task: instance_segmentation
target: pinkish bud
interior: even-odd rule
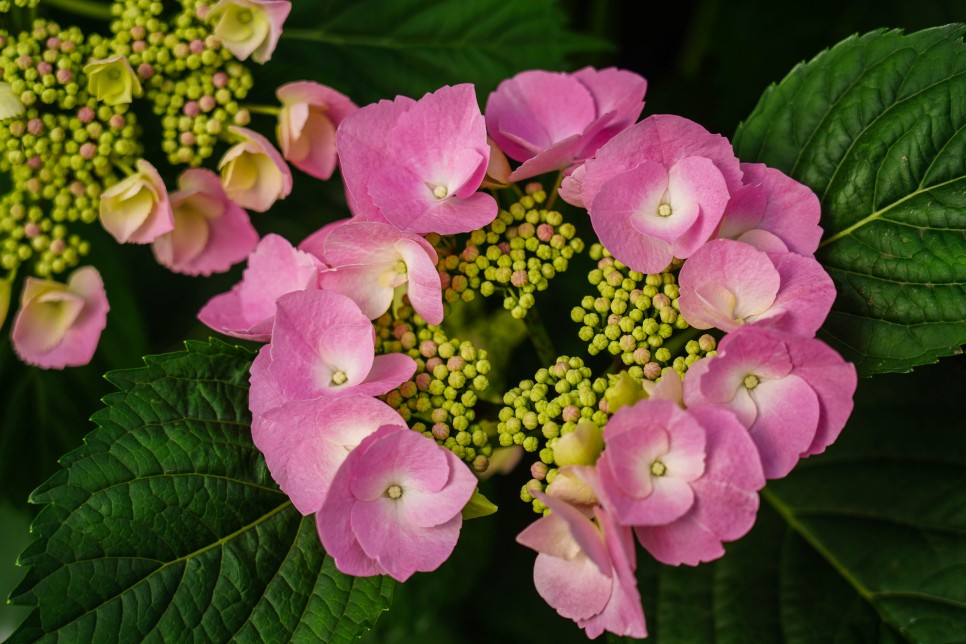
[[[38,155],[34,155],[29,159],[27,163],[30,168],[35,170],[39,168],[42,164],[42,160]]]
[[[431,374],[434,371],[436,367],[443,364],[442,360],[438,357],[434,357],[427,360],[425,364],[425,370]]]
[[[649,380],[656,380],[661,374],[662,368],[658,363],[654,362],[649,362],[643,366],[643,370],[644,376]]]
[[[91,159],[95,156],[97,151],[97,145],[91,142],[85,142],[80,148],[80,153],[83,158],[87,159]]]
[[[550,241],[554,234],[554,228],[550,225],[545,223],[539,225],[537,229],[537,236],[541,241],[546,242]]]
[[[528,275],[526,270],[517,270],[512,273],[511,278],[511,284],[516,287],[520,287],[524,286],[529,282]]]
[[[446,424],[442,423],[437,423],[433,425],[432,430],[433,436],[438,440],[445,440],[449,437],[450,433],[450,428]]]
[[[43,123],[38,119],[31,119],[27,125],[27,131],[31,134],[36,135],[40,134],[43,130]]]
[[[154,75],[154,70],[153,66],[147,63],[143,63],[138,66],[137,72],[140,76],[145,79],[150,78]]]
[[[216,88],[224,88],[227,84],[229,78],[226,72],[216,72],[212,77],[212,82]]]
[[[49,37],[46,42],[46,48],[51,49],[58,49],[61,45],[61,40],[56,37]]]
[[[567,405],[562,411],[562,417],[565,422],[575,422],[580,419],[581,415],[579,408],[573,405]]]
[[[73,76],[72,72],[68,69],[59,69],[56,74],[56,78],[59,83],[64,84],[68,84],[73,80]]]
[[[186,116],[193,117],[198,116],[201,111],[199,105],[196,101],[188,101],[183,107],[183,112]]]
[[[86,193],[85,184],[80,181],[73,181],[70,185],[70,190],[73,195],[78,197]]]
[[[26,238],[31,239],[37,236],[41,232],[38,224],[34,222],[28,222],[24,227],[24,234]]]
[[[125,119],[123,115],[119,114],[115,114],[110,118],[109,123],[112,128],[116,129],[120,129],[124,127],[125,123]]]
[[[147,43],[142,40],[137,40],[132,43],[132,50],[136,53],[140,53],[144,52],[147,48]]]
[[[419,348],[420,354],[427,358],[433,358],[437,353],[437,347],[436,343],[431,340],[426,340],[421,343]],[[427,367],[428,369],[428,362]]]
[[[449,371],[462,371],[466,364],[466,361],[462,357],[458,356],[453,356],[449,358],[446,364]]]
[[[132,27],[130,32],[132,37],[137,40],[140,40],[144,38],[146,34],[146,28],[140,25],[136,25]]]
[[[656,310],[660,310],[669,305],[670,305],[670,298],[666,295],[662,293],[659,293],[652,298],[652,305]]]
[[[50,251],[54,254],[58,255],[64,251],[66,247],[66,245],[63,239],[55,239],[50,245]]]
[[[421,373],[415,376],[414,381],[417,387],[421,391],[427,391],[432,380],[432,376],[428,373]]]
[[[214,109],[216,105],[216,102],[213,96],[209,95],[205,95],[200,98],[198,102],[199,106],[203,112],[208,112]]]
[[[194,134],[191,132],[182,132],[179,137],[180,143],[185,146],[190,146],[194,145],[196,140]]]
[[[95,113],[93,109],[88,106],[84,106],[78,110],[77,115],[78,119],[83,123],[88,123],[92,121],[95,117]]]
[[[531,465],[530,471],[532,478],[542,481],[545,480],[547,474],[550,468],[545,463],[538,461]]]
[[[53,67],[49,62],[43,61],[37,64],[37,70],[41,75],[45,75],[49,74],[53,72]]]
[[[203,52],[205,48],[204,42],[199,39],[195,39],[190,43],[189,48],[191,52],[195,54],[199,54]]]

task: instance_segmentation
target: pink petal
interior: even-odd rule
[[[541,553],[557,558],[570,560],[576,557],[581,551],[580,547],[571,534],[569,524],[561,516],[551,513],[540,518],[535,521],[517,535],[516,539],[517,543]]]
[[[585,85],[571,75],[534,70],[522,72],[510,79],[503,81],[488,99],[486,107],[486,123],[491,136],[508,156],[518,161],[524,161],[564,139],[581,133],[597,116],[593,98]]]
[[[661,272],[673,258],[669,243],[645,234],[635,222],[641,211],[656,212],[667,187],[667,173],[660,165],[649,162],[644,162],[632,170],[615,176],[601,188],[589,209],[592,224],[602,244],[620,261],[634,270],[649,273]]]
[[[591,559],[582,552],[570,559],[564,559],[541,553],[537,556],[534,566],[534,583],[539,595],[563,617],[574,620],[587,619],[603,611],[611,597],[615,580],[608,574],[603,573]]]
[[[296,250],[282,237],[271,234],[261,240],[251,255],[242,281],[234,286],[231,291],[212,298],[198,314],[199,319],[209,327],[226,335],[259,341],[266,341],[270,338],[276,300],[284,294],[295,291],[318,288],[318,271],[321,266],[320,262],[309,254]]]
[[[260,349],[253,362],[250,371],[249,408],[254,418],[285,403],[287,399],[269,370],[271,363],[271,346],[266,344]]]
[[[781,286],[777,294],[771,311],[757,316],[753,315],[748,317],[748,321],[764,323],[773,328],[806,337],[812,337],[824,322],[834,302],[836,295],[835,287],[830,277],[819,262],[811,258],[789,253],[769,256],[781,278]],[[782,312],[783,316],[770,319],[771,314]]]
[[[222,172],[222,181],[226,193],[232,201],[245,208],[259,212],[267,211],[277,200],[288,197],[292,188],[292,178],[290,169],[281,155],[261,134],[246,128],[235,126],[229,126],[229,132],[243,139],[228,150],[220,161],[218,167]],[[252,165],[246,173],[239,174],[236,164],[243,163]]]
[[[574,72],[573,76],[589,89],[594,98],[598,120],[591,127],[584,131],[582,156],[586,158],[593,155],[600,146],[631,125],[639,118],[644,106],[643,100],[647,87],[646,80],[633,72],[612,68],[598,70],[588,67]]]
[[[382,217],[369,195],[367,187],[370,176],[387,161],[387,143],[392,128],[402,114],[412,108],[416,102],[406,97],[398,97],[394,102],[385,100],[361,108],[349,116],[341,123],[337,133],[337,146],[340,152],[340,164],[350,206],[354,214],[361,215],[369,219]]]
[[[432,325],[438,325],[443,321],[442,288],[439,274],[436,268],[436,252],[424,241],[419,242],[408,239],[402,239],[395,243],[395,248],[402,257],[406,264],[408,272],[408,280],[407,293],[414,309],[425,321]]]
[[[441,490],[435,492],[406,495],[402,498],[401,510],[406,521],[413,525],[426,528],[435,526],[447,521],[451,518],[453,511],[460,512],[470,500],[477,486],[477,479],[465,464],[449,450],[438,446],[449,462],[450,476]]]
[[[350,265],[322,271],[319,276],[321,289],[341,294],[353,300],[368,319],[374,320],[388,311],[393,301],[394,289],[391,284],[384,284],[382,278],[384,274],[392,270],[392,265]]]
[[[359,108],[348,97],[332,88],[310,81],[299,81],[281,86],[275,92],[283,107],[279,117],[278,133],[280,146],[286,159],[310,175],[322,179],[330,178],[337,161],[336,129],[342,120]]]
[[[714,327],[729,331],[769,310],[775,301],[782,283],[781,277],[768,255],[740,242],[719,239],[707,243],[690,256],[681,269],[679,277],[681,295],[679,301],[681,313],[692,326],[702,329]]]
[[[173,230],[173,214],[164,183],[154,166],[143,159],[139,159],[136,164],[139,180],[122,193],[127,182],[123,180],[103,193],[101,197],[100,219],[106,230],[120,243],[150,243],[159,236]],[[119,210],[111,206],[114,197],[119,197],[134,210]]]
[[[300,242],[297,248],[302,251],[311,254],[321,261],[323,264],[328,265],[324,255],[324,245],[329,235],[332,231],[346,223],[354,220],[350,219],[341,219],[326,224]]]
[[[110,309],[100,274],[95,268],[87,266],[75,270],[68,279],[67,288],[72,295],[71,300],[78,298],[83,302],[80,310],[70,314],[71,323],[65,332],[57,331],[61,341],[55,345],[41,350],[35,338],[24,344],[24,335],[36,333],[33,328],[36,322],[29,313],[26,299],[14,322],[12,336],[13,346],[19,357],[27,363],[46,369],[61,369],[68,366],[81,366],[89,363],[95,352],[102,332],[106,325],[107,314]],[[28,278],[25,288],[25,297],[32,279]],[[77,308],[72,301],[67,307]],[[44,298],[42,294],[37,299]]]
[[[368,441],[365,454],[354,460],[354,470],[350,488],[355,498],[361,501],[375,501],[385,496],[388,488],[393,485],[399,485],[403,490],[401,499],[408,500],[407,496],[438,493],[450,482],[452,471],[445,449],[418,433],[403,427],[383,427]],[[462,509],[466,502],[440,519],[437,524],[449,519],[455,513]],[[440,507],[445,514],[447,507]],[[394,506],[397,500],[391,500]]]
[[[817,395],[806,382],[795,375],[789,375],[783,378],[774,380],[762,380],[749,394],[758,407],[758,414],[749,432],[758,450],[766,478],[772,479],[787,476],[798,462],[800,456],[813,441],[819,421],[819,405]]]
[[[551,511],[559,515],[567,524],[574,541],[579,545],[580,551],[590,559],[604,575],[610,575],[612,570],[611,557],[598,527],[577,508],[559,499],[534,490],[534,496],[544,502]]]
[[[702,246],[711,236],[717,227],[729,198],[729,193],[723,175],[711,160],[703,157],[686,157],[670,168],[668,186],[673,214],[668,218],[675,218],[677,209],[686,210],[696,204],[699,213],[692,225],[670,242],[675,256],[679,258],[687,258]]]
[[[583,141],[581,135],[575,134],[557,142],[526,160],[510,174],[509,180],[514,182],[519,181],[553,171],[566,169],[578,160]]]
[[[307,515],[319,511],[338,468],[345,460],[352,449],[383,425],[405,425],[404,421],[396,411],[380,400],[366,396],[356,395],[338,399],[318,399],[307,401],[293,401],[254,417],[252,425],[253,440],[264,455],[272,475],[302,514]]]
[[[370,395],[381,395],[387,393],[412,378],[417,367],[416,362],[408,356],[400,353],[394,353],[375,356],[371,369],[364,382],[356,387],[356,391]]]

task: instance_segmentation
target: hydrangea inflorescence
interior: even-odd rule
[[[278,87],[279,107],[244,104],[253,80],[247,64],[269,62],[291,7],[287,0],[182,0],[176,7],[149,0],[113,3],[110,37],[38,20],[30,31],[5,37],[0,50],[0,170],[10,173],[14,189],[0,200],[0,265],[8,271],[0,297],[25,261],[37,277],[48,278],[75,268],[88,249],[79,226],[97,221],[120,243],[150,244],[159,263],[182,273],[207,276],[248,258],[242,281],[204,306],[198,317],[216,331],[263,344],[250,368],[252,436],[276,482],[302,514],[315,516],[321,542],[340,570],[351,575],[388,574],[400,581],[440,566],[454,549],[464,517],[482,515],[478,480],[529,456],[520,498],[541,515],[517,540],[538,552],[533,577],[540,595],[594,638],[605,631],[643,638],[646,627],[634,576],[638,543],[661,563],[694,565],[715,559],[753,526],[764,481],[785,476],[801,458],[822,452],[839,434],[851,410],[856,370],[814,336],[835,298],[832,283],[812,255],[820,238],[818,201],[806,188],[766,166],[740,163],[727,139],[676,115],[641,116],[646,81],[630,71],[586,68],[572,74],[529,70],[502,83],[481,109],[473,85],[446,86],[419,98],[400,97],[357,108],[346,95],[309,80]],[[29,277],[13,327],[14,348],[24,360],[50,369],[88,362],[107,319],[108,303],[97,269],[83,266],[64,283]],[[327,223],[299,243],[255,232],[246,210],[265,212],[292,190],[291,164],[322,181],[340,167],[351,217]],[[552,320],[586,345],[586,356],[557,354],[534,306],[586,247],[578,232],[584,212],[597,238],[589,244],[589,283]],[[169,195],[162,169],[145,159],[132,103],[146,101],[160,123],[167,166],[186,166]],[[490,386],[524,374],[501,348],[509,325],[527,328],[543,366],[501,395]],[[249,122],[252,113],[276,114],[278,148]],[[490,321],[487,329],[460,325],[467,317]],[[221,148],[217,172],[202,167]]]

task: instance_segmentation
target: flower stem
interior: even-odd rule
[[[557,176],[554,184],[549,194],[547,199],[545,208],[550,209],[553,205],[558,195],[559,188],[562,182],[564,175],[563,171],[560,171]]]
[[[278,116],[281,110],[281,107],[261,105],[242,105],[241,107],[252,113],[269,115],[272,116]]]
[[[115,158],[111,158],[111,163],[118,169],[122,171],[125,175],[129,176],[135,174],[135,170],[128,164],[120,160]]]
[[[553,364],[558,356],[557,352],[546,328],[538,312],[536,307],[532,307],[527,312],[523,319],[527,332],[540,360],[542,364],[549,366]]]
[[[111,20],[113,17],[111,9],[111,5],[91,0],[45,0],[45,4],[50,7],[66,12],[98,20]]]

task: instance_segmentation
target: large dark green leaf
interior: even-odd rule
[[[956,352],[966,340],[966,64],[965,26],[953,25],[905,35],[899,31],[878,31],[849,39],[794,69],[782,82],[769,88],[748,120],[739,127],[734,144],[742,160],[763,162],[782,170],[811,187],[821,197],[825,235],[818,256],[836,283],[838,298],[822,332],[864,374],[906,370]]]
[[[662,644],[681,642],[960,642],[966,630],[966,453],[966,434],[950,430],[961,416],[949,404],[953,387],[934,389],[937,401],[930,411],[916,405],[922,400],[915,385],[901,386],[924,375],[954,378],[963,376],[961,368],[906,377],[868,399],[869,405],[856,412],[838,442],[826,454],[803,461],[788,478],[767,484],[758,523],[748,536],[728,546],[726,555],[713,564],[693,568],[660,566],[645,556],[641,563],[641,592],[653,641]],[[908,397],[896,396],[897,389],[905,389]]]
[[[278,50],[266,71],[276,76],[284,64],[283,76],[299,75],[339,87],[361,104],[402,94],[416,97],[446,84],[475,82],[481,99],[503,79],[525,68],[563,68],[567,53],[602,48],[601,42],[569,32],[565,27],[565,17],[555,0],[529,0],[523,3],[500,0],[360,0],[353,1],[320,0],[295,4]]]
[[[303,519],[273,481],[250,437],[247,403],[247,376],[251,353],[216,341],[210,343],[188,342],[187,351],[146,358],[147,367],[110,373],[108,379],[121,390],[104,399],[108,406],[93,417],[100,427],[86,437],[85,445],[62,458],[63,469],[34,493],[31,501],[45,505],[31,528],[38,538],[21,556],[20,564],[32,567],[12,597],[13,603],[38,606],[10,640],[123,641],[352,641],[388,607],[392,581],[382,577],[356,579],[340,574],[320,546],[312,517]]]

